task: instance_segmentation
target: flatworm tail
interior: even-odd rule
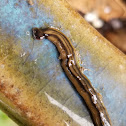
[[[75,52],[74,48],[68,38],[61,32],[60,31],[53,28],[48,28],[44,29],[34,28],[32,30],[34,39],[38,39],[39,40],[45,38],[51,41],[57,48],[57,49],[59,52],[60,53],[61,65],[65,73],[76,89],[77,91],[84,100],[91,114],[94,125],[99,126],[111,126],[111,122],[106,109],[101,99],[100,95],[96,92],[88,78],[81,72],[75,58]]]

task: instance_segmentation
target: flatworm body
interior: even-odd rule
[[[96,92],[88,78],[81,72],[79,67],[76,61],[75,56],[75,52],[74,48],[69,40],[63,33],[56,29],[52,28],[41,29],[37,28],[33,28],[32,30],[34,39],[36,39],[40,40],[44,38],[45,38],[51,41],[57,48],[60,54],[61,65],[65,73],[76,89],[77,91],[84,100],[91,114],[92,119],[95,126],[111,126],[111,122],[106,109],[101,99],[100,95]]]

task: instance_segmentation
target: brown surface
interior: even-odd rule
[[[104,26],[97,30],[101,33],[112,43],[118,48],[125,53],[126,53],[126,34],[125,36],[126,30],[126,26],[124,26],[126,21],[123,21],[126,17],[126,0],[76,0],[67,0],[73,8],[74,8],[79,11],[82,16],[87,13],[93,11],[97,12],[97,13],[101,19],[102,18],[105,21]],[[114,26],[114,25],[118,25],[116,21],[115,23],[116,20],[120,22],[121,24],[120,29],[118,26]],[[114,17],[115,21],[113,19]],[[122,19],[122,22],[121,20]]]
[[[126,54],[126,28],[118,30],[117,30],[113,32],[109,32],[106,34],[106,38],[110,41],[117,47],[121,50]]]
[[[74,0],[67,0],[70,5],[77,10],[83,13],[87,13],[93,11],[95,11],[100,15],[98,16],[105,20],[107,21],[113,18],[126,18],[126,4],[120,0],[76,0],[78,1]],[[109,13],[105,13],[105,8],[108,7],[110,8],[110,12]]]

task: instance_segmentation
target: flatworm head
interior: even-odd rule
[[[38,28],[33,28],[32,31],[32,35],[34,39],[41,40],[45,37],[44,31]]]

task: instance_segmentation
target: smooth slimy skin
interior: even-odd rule
[[[91,114],[91,116],[93,120],[94,125],[99,126],[111,126],[111,122],[108,115],[106,108],[105,108],[100,96],[95,90],[92,85],[88,78],[82,73],[76,61],[75,56],[75,52],[74,48],[68,38],[62,33],[60,31],[53,28],[40,29],[38,28],[33,28],[32,30],[34,39],[36,39],[40,40],[44,38],[45,38],[51,41],[57,48],[60,54],[61,65],[65,73],[76,89],[77,91],[84,100]]]

